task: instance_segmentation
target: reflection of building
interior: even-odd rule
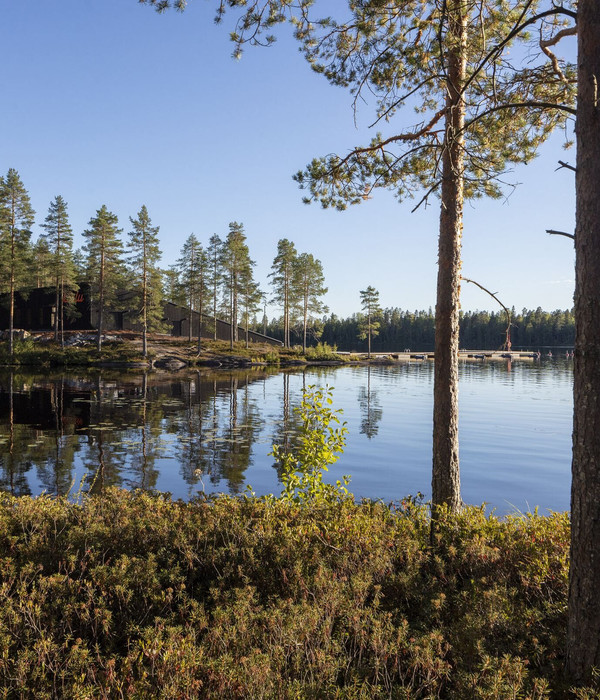
[[[56,294],[53,286],[16,292],[14,299],[14,317],[13,328],[31,331],[47,331],[53,329],[55,321],[56,305]],[[97,313],[93,306],[88,284],[80,284],[77,292],[70,292],[65,307],[64,330],[89,330],[97,327]],[[166,301],[163,308],[163,320],[167,334],[174,336],[188,336],[191,322],[191,335],[197,338],[200,315],[184,307]],[[105,312],[104,325],[105,331],[122,330],[141,331],[142,327],[132,306],[134,297],[132,292],[122,292],[118,295],[117,308]],[[0,329],[7,329],[9,325],[9,301],[8,294],[0,295]],[[230,340],[230,326],[228,322],[216,319],[217,338],[221,340]],[[215,320],[203,313],[202,336],[209,338],[213,338]],[[248,335],[250,342],[260,342],[275,345],[283,345],[280,341],[264,335],[250,331]],[[245,340],[245,329],[238,327],[238,336],[240,340]]]

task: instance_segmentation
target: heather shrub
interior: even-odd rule
[[[78,503],[48,498],[0,497],[0,697],[11,698],[177,698],[495,698],[596,697],[594,689],[573,693],[561,682],[567,582],[568,520],[566,514],[531,515],[500,520],[478,508],[467,508],[460,515],[440,514],[435,543],[430,542],[428,508],[412,500],[390,506],[373,502],[355,503],[349,498],[302,503],[290,499],[221,497],[184,504],[165,495],[107,489],[102,495],[85,497]]]

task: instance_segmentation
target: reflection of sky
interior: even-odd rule
[[[69,447],[70,471],[61,473],[61,483],[74,482],[76,491],[87,469],[98,464],[98,431],[102,431],[107,480],[129,487],[145,485],[173,493],[174,497],[188,499],[200,490],[241,492],[248,483],[257,494],[278,493],[281,489],[270,453],[274,439],[280,443],[297,430],[293,408],[300,403],[303,385],[334,386],[334,408],[341,408],[349,430],[345,452],[326,477],[333,481],[348,473],[352,476],[350,487],[355,496],[396,500],[420,492],[430,497],[433,365],[430,361],[394,367],[372,367],[369,375],[365,367],[317,368],[268,376],[250,374],[251,380],[229,380],[227,375],[220,375],[215,396],[212,381],[175,379],[167,386],[149,387],[145,413],[150,422],[142,439],[140,395],[104,397],[101,414],[91,398],[91,427],[60,438],[61,449]],[[487,502],[500,513],[533,508],[563,510],[569,507],[572,400],[572,367],[566,360],[544,360],[540,363],[514,361],[509,372],[506,363],[472,362],[461,364],[460,405],[461,475],[463,499],[469,503]],[[56,437],[51,430],[29,429],[21,446],[20,464],[29,464],[25,477],[34,495],[52,484]],[[371,411],[377,429],[370,440],[363,430],[370,387]],[[6,464],[6,426],[2,426],[0,456]],[[289,422],[282,424],[284,396],[288,410]]]

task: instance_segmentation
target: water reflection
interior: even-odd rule
[[[349,430],[346,451],[327,476],[331,481],[351,473],[351,489],[359,497],[392,499],[430,490],[433,362],[427,361],[390,367],[323,367],[276,373],[261,370],[175,374],[56,373],[43,376],[0,370],[0,488],[16,495],[75,492],[87,473],[86,487],[97,493],[108,485],[168,491],[187,500],[199,491],[240,493],[249,482],[257,493],[280,492],[278,468],[269,454],[274,443],[292,450],[301,424],[296,410],[308,385],[334,386],[334,408],[342,408]],[[572,361],[544,359],[533,362],[463,362],[460,368],[460,415],[463,498],[472,503],[490,502],[502,512],[510,510],[509,503],[526,510],[527,504],[560,510],[568,507],[572,394]]]
[[[109,485],[147,489],[156,488],[164,460],[177,462],[183,482],[192,487],[207,479],[215,485],[225,480],[227,491],[240,492],[245,482],[245,473],[251,461],[252,447],[262,427],[258,402],[248,392],[249,384],[266,378],[265,372],[235,372],[212,375],[195,374],[176,378],[153,375],[57,375],[44,378],[10,372],[0,374],[0,487],[16,495],[26,495],[36,491],[32,484],[32,470],[41,489],[56,495],[68,493],[79,475],[87,471],[91,490],[98,491]]]
[[[379,423],[383,414],[378,397],[377,392],[371,388],[371,375],[372,369],[369,365],[367,368],[367,385],[359,387],[358,401],[362,412],[362,419],[360,432],[365,435],[370,439],[377,435]]]

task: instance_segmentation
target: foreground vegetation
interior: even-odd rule
[[[187,503],[172,501],[168,495],[114,490],[73,503],[65,499],[0,497],[0,558],[2,594],[0,598],[0,696],[7,698],[95,698],[99,697],[318,698],[487,698],[600,697],[594,690],[571,692],[562,680],[566,611],[569,522],[566,514],[516,516],[502,521],[475,508],[441,518],[432,544],[427,509],[409,499],[392,508],[378,503],[357,504],[345,497],[302,504],[289,499],[224,497]]]

